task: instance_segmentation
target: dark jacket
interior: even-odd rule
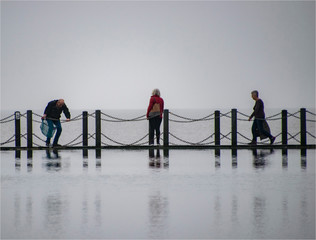
[[[56,105],[56,104],[58,100],[54,100],[50,102],[49,102],[45,109],[44,114],[48,115],[45,117],[48,119],[55,120],[59,120],[61,116],[62,111],[68,120],[69,119],[71,118],[70,113],[65,103],[61,108],[58,108]]]
[[[252,113],[251,118],[254,117],[257,119],[264,119],[265,117],[264,108],[264,104],[262,100],[260,99],[258,99],[255,104],[254,109],[253,107],[254,112]]]

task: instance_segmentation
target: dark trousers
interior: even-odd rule
[[[273,136],[270,133],[265,130],[264,131],[263,122],[264,120],[255,119],[253,122],[252,129],[253,140],[251,141],[256,142],[258,135],[259,137],[261,133],[262,134],[270,138],[270,140]],[[258,130],[258,131],[255,130],[259,129]]]
[[[53,132],[54,126],[55,124],[56,129],[56,133],[53,143],[55,145],[57,144],[62,131],[62,129],[61,124],[59,120],[49,120],[48,118],[47,122],[49,127],[49,131],[52,132]],[[51,138],[47,138],[46,143],[50,144]],[[53,134],[47,134],[51,136]]]
[[[154,144],[154,134],[156,131],[157,144],[160,144],[160,127],[162,120],[163,119],[159,117],[161,116],[157,116],[149,119],[149,144]]]

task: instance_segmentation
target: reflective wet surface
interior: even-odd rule
[[[1,239],[33,238],[67,239],[82,238],[86,239],[105,238],[193,238],[262,239],[315,238],[315,150],[307,150],[306,156],[301,156],[300,150],[289,150],[287,155],[282,155],[282,150],[239,150],[235,158],[229,150],[222,150],[219,157],[215,156],[214,151],[171,150],[166,158],[162,151],[134,151],[102,150],[101,159],[95,158],[95,152],[91,150],[87,158],[83,158],[81,151],[33,151],[33,159],[27,159],[27,152],[21,152],[21,159],[15,159],[15,152],[1,152]]]

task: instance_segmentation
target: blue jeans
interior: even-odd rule
[[[270,138],[270,139],[274,137],[273,136],[263,128],[263,122],[264,120],[255,119],[253,123],[252,128],[253,141],[256,142],[258,135],[259,137],[261,133],[262,134]],[[259,133],[259,136],[257,133],[256,129],[258,129]]]
[[[62,131],[62,129],[61,125],[60,120],[49,120],[48,118],[47,122],[49,127],[49,134],[47,135],[51,135],[52,131],[53,133],[54,126],[55,124],[56,129],[56,133],[53,143],[53,145],[56,145],[57,144]],[[47,138],[46,143],[49,144],[50,144],[50,142],[51,138]]]

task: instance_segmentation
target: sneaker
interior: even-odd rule
[[[59,144],[53,144],[53,147],[61,147],[61,145]]]
[[[270,140],[270,141],[271,146],[274,142],[276,138],[277,137],[272,137]]]
[[[251,142],[247,144],[249,145],[257,145],[257,142],[255,141],[251,141]]]

